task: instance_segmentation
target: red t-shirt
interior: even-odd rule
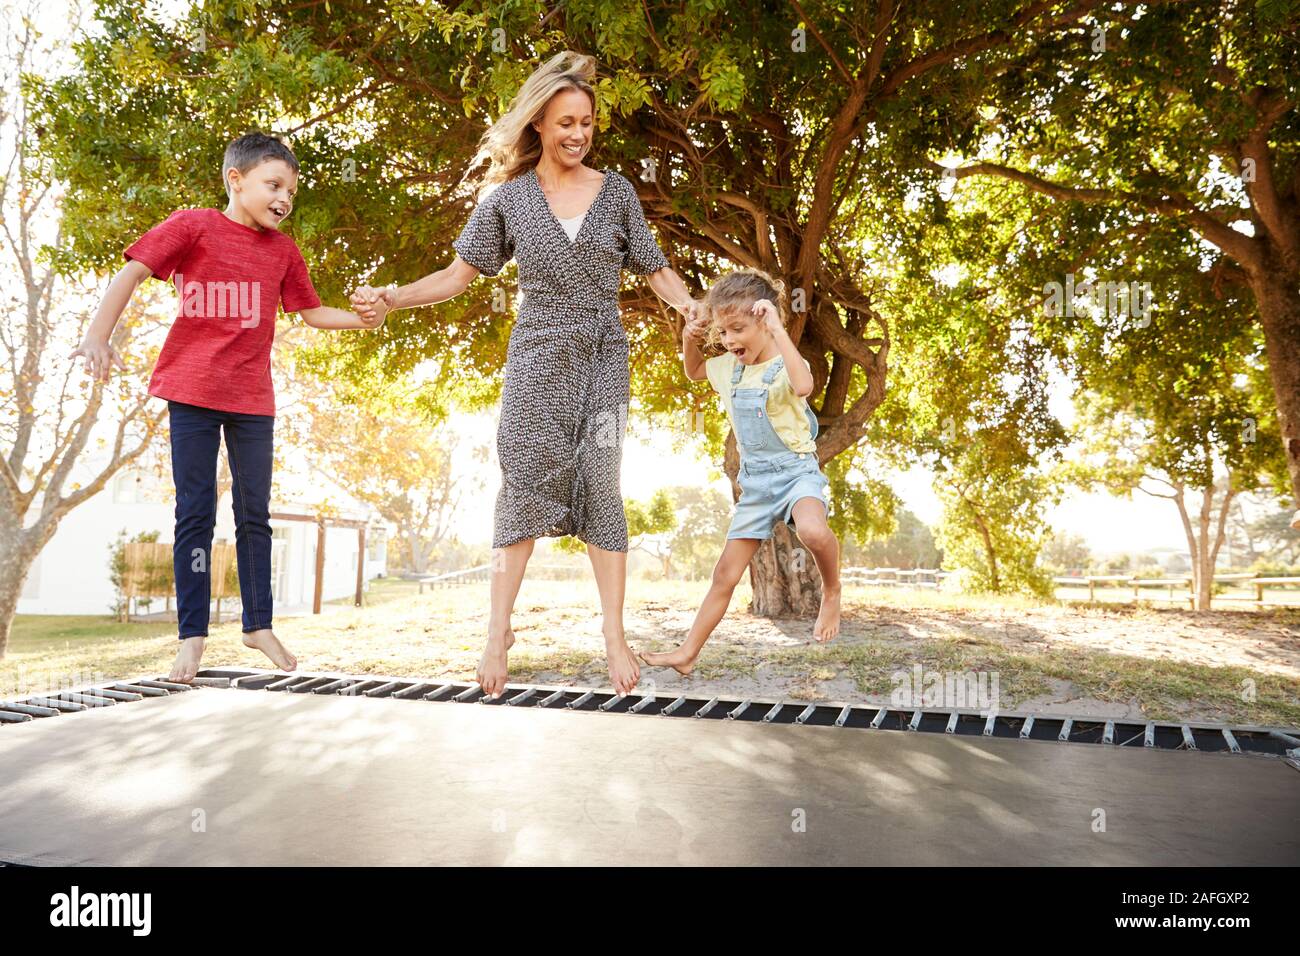
[[[178,210],[127,248],[123,255],[147,265],[155,277],[166,281],[174,275],[180,303],[177,317],[169,331],[151,377],[148,393],[157,397],[218,410],[261,415],[276,414],[270,362],[278,304],[288,313],[321,306],[305,263],[293,239],[274,229],[259,230],[234,221],[215,208]]]

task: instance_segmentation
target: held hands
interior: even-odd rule
[[[377,327],[383,323],[387,313],[395,305],[396,287],[391,285],[378,289],[368,286],[359,287],[350,297],[351,305],[361,321],[371,328]]]
[[[685,336],[699,344],[705,341],[709,324],[709,319],[702,303],[697,300],[691,300],[682,311],[686,319],[684,330]]]
[[[113,364],[123,371],[128,370],[118,353],[108,342],[87,339],[68,357],[74,359],[79,357],[84,360],[85,371],[96,381],[107,383]]]

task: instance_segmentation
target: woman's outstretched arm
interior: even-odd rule
[[[351,297],[351,303],[362,318],[368,318],[376,311],[373,306],[377,299],[382,298],[390,310],[417,307],[446,301],[460,294],[480,274],[479,270],[456,255],[448,266],[403,286],[392,285],[380,289],[364,286],[356,290]]]
[[[680,276],[670,267],[665,267],[648,274],[649,283],[654,292],[671,306],[690,318],[692,306],[697,305]]]

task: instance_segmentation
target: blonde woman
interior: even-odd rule
[[[479,273],[495,276],[512,257],[517,263],[521,300],[509,341],[497,438],[502,484],[496,502],[488,637],[477,676],[485,694],[499,698],[507,680],[507,654],[514,641],[510,615],[537,537],[575,535],[585,542],[600,593],[609,676],[616,692],[627,695],[641,678],[638,663],[625,641],[622,620],[628,541],[620,484],[622,442],[629,398],[628,339],[618,311],[621,271],[647,276],[655,294],[690,317],[696,304],[651,235],[632,183],[617,171],[583,165],[593,146],[595,60],[567,51],[550,59],[523,84],[507,111],[486,132],[470,168],[490,159],[474,212],[453,246],[457,254],[449,266],[405,286],[357,290],[352,302],[364,318],[380,297],[392,309],[442,302],[462,292]]]

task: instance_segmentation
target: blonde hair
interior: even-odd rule
[[[788,325],[788,299],[783,282],[756,268],[741,267],[724,274],[710,286],[703,299],[708,322],[705,343],[708,347],[721,346],[719,312],[739,309],[755,321],[759,318],[748,313],[752,305],[760,299],[768,299],[775,305],[782,325]]]
[[[578,90],[587,94],[595,112],[596,96],[591,84],[596,75],[596,60],[588,55],[566,50],[554,56],[534,72],[520,88],[504,114],[491,124],[480,139],[478,150],[469,164],[469,170],[475,169],[484,159],[490,160],[490,165],[478,184],[478,197],[493,186],[513,178],[536,164],[540,157],[542,148],[540,136],[531,124],[541,120],[549,103],[556,94],[568,90]]]

